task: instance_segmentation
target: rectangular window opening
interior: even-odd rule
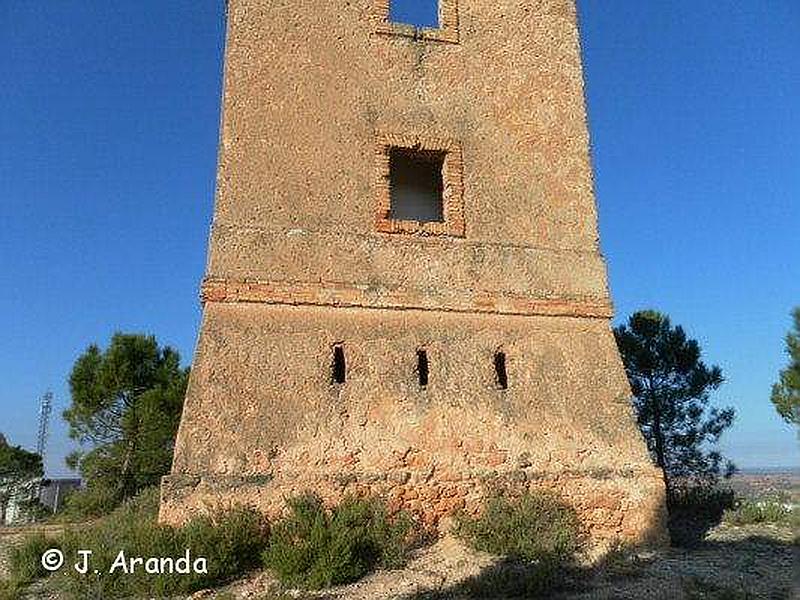
[[[439,28],[439,0],[390,0],[390,12],[389,17],[391,22],[412,25],[417,28]]]
[[[506,357],[505,352],[499,351],[494,354],[494,362],[496,379],[496,383],[500,389],[508,389],[508,379],[506,367]]]
[[[333,347],[332,372],[331,377],[333,383],[342,384],[346,382],[346,366],[344,350],[342,344],[335,344]]]
[[[442,172],[445,154],[441,152],[403,148],[391,148],[389,157],[390,177],[390,210],[389,215],[390,219],[424,222],[444,222],[443,199],[443,179]]]
[[[426,350],[422,349],[417,351],[417,373],[420,387],[424,387],[428,385],[429,375],[429,369],[428,358]]]

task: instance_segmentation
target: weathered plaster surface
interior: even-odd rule
[[[630,410],[628,385],[609,325],[611,313],[604,262],[599,252],[574,0],[526,1],[446,0],[442,32],[417,32],[385,23],[386,0],[325,3],[309,0],[230,0],[218,183],[206,281],[203,287],[204,315],[171,476],[163,484],[161,519],[176,523],[199,511],[234,502],[250,502],[270,514],[281,513],[285,496],[313,488],[331,503],[347,493],[378,494],[434,523],[457,508],[478,511],[488,494],[544,487],[556,489],[578,507],[588,527],[599,538],[655,539],[663,533],[663,481],[650,462]],[[389,227],[375,215],[385,214],[385,164],[378,160],[388,139],[426,140],[458,150],[452,179],[453,221],[437,225]],[[347,383],[331,384],[331,346],[342,342],[347,360]],[[493,355],[499,348],[507,354],[509,387],[501,391],[494,382]],[[430,385],[420,388],[414,369],[419,348],[426,349],[430,362]]]

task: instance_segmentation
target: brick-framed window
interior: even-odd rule
[[[425,136],[382,134],[378,136],[376,151],[376,230],[385,233],[395,233],[441,235],[463,237],[465,233],[463,193],[463,170],[461,148],[455,141]],[[392,182],[393,157],[397,159],[398,155],[407,155],[413,160],[423,161],[429,160],[441,166],[441,184],[438,188],[441,204],[439,210],[440,217],[422,220],[414,220],[396,217],[399,211],[392,204],[393,195]]]
[[[453,43],[459,43],[458,16],[458,0],[438,0],[438,28],[423,27],[419,28],[411,24],[397,23],[392,22],[390,18],[391,0],[373,0],[377,24],[377,33],[385,35],[394,35],[429,41],[435,41]]]

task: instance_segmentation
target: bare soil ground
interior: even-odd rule
[[[313,593],[281,589],[280,585],[266,573],[259,573],[216,592],[199,592],[194,598],[261,599],[296,598],[320,600],[456,600],[522,598],[553,598],[565,600],[612,599],[648,600],[743,599],[781,599],[800,598],[800,548],[793,543],[794,532],[787,528],[767,525],[735,527],[721,524],[711,531],[699,547],[689,550],[670,548],[624,556],[615,554],[599,565],[577,568],[565,576],[558,589],[542,594],[524,592],[525,567],[470,550],[450,536],[418,552],[405,569],[375,574],[355,584]]]
[[[18,543],[22,539],[23,535],[22,533],[13,532],[5,532],[0,535],[0,579],[8,578],[8,553],[12,547]]]
[[[284,589],[268,573],[260,572],[221,589],[198,592],[191,598],[274,600],[294,598],[320,600],[457,600],[521,598],[551,598],[563,600],[615,599],[646,600],[693,600],[706,598],[719,600],[782,599],[800,599],[800,548],[795,540],[797,533],[786,527],[767,525],[734,526],[723,524],[711,530],[699,547],[692,549],[666,548],[655,551],[612,555],[599,565],[579,567],[565,574],[557,589],[543,594],[525,593],[526,567],[473,551],[449,535],[429,547],[419,550],[403,570],[377,572],[355,584],[312,593]],[[0,534],[0,579],[4,576],[5,555],[27,530],[20,529]],[[26,599],[58,598],[57,590],[49,590],[44,582],[38,582],[27,592]]]

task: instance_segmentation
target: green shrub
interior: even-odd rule
[[[516,500],[499,497],[491,498],[478,518],[457,515],[454,533],[476,549],[505,557],[503,561],[479,577],[467,582],[465,587],[472,596],[499,590],[509,596],[536,596],[549,591],[569,567],[573,566],[576,554],[583,542],[583,533],[576,511],[556,496],[546,492],[526,493]]]
[[[251,510],[233,509],[212,517],[201,517],[178,529],[157,524],[145,501],[144,505],[125,504],[102,523],[84,532],[73,532],[65,536],[64,546],[69,556],[79,549],[93,549],[92,566],[100,570],[100,575],[81,575],[72,571],[65,571],[65,589],[77,598],[96,597],[162,596],[182,592],[189,592],[227,582],[258,564],[259,555],[265,544],[265,529],[262,518]],[[141,566],[131,573],[121,568],[109,573],[121,549],[127,557],[184,557],[188,549],[189,563],[193,565],[198,558],[206,559],[199,566],[207,572],[178,573],[174,572],[149,573]]]
[[[18,583],[28,582],[46,574],[40,563],[41,554],[46,548],[61,547],[66,558],[66,564],[51,581],[52,586],[69,598],[85,599],[90,598],[162,597],[192,591],[225,583],[258,565],[261,553],[266,543],[266,528],[264,519],[252,510],[237,508],[224,511],[212,517],[199,517],[180,529],[157,524],[158,489],[149,489],[128,501],[105,517],[91,524],[67,530],[57,541],[40,535],[31,537],[12,553],[12,575]],[[119,567],[110,572],[122,550],[129,566],[131,558],[173,558],[172,564],[153,562],[161,573],[148,572],[144,564],[138,563],[132,572]],[[187,564],[193,567],[197,558],[204,558],[204,573],[179,573],[176,568],[178,558],[185,557],[188,549],[190,559]],[[91,550],[90,569],[86,574],[77,573],[72,565],[80,560],[78,550]]]
[[[667,498],[669,532],[673,545],[684,547],[694,547],[703,540],[707,531],[721,522],[724,512],[732,508],[735,503],[735,495],[731,489],[718,487],[711,485],[680,486],[670,491]]]
[[[56,520],[63,521],[73,521],[89,519],[103,516],[112,512],[120,504],[119,495],[106,487],[89,487],[89,488],[72,491],[65,499],[64,506],[56,516]]]
[[[778,497],[768,497],[758,500],[739,500],[733,509],[725,512],[724,520],[729,523],[735,525],[762,524],[762,523],[800,527],[800,509],[792,506],[783,499]]]
[[[48,549],[60,549],[61,545],[60,539],[46,536],[41,531],[27,536],[19,543],[12,546],[8,551],[7,558],[8,580],[0,580],[0,600],[14,600],[21,597],[26,586],[34,581],[50,575],[49,571],[45,570],[41,562],[42,556]]]
[[[260,556],[266,545],[267,537],[266,522],[261,514],[249,509],[235,508],[211,517],[201,517],[190,522],[179,531],[182,545],[191,549],[193,555],[208,558],[208,574],[195,576],[191,584],[192,589],[198,589],[231,580],[244,573],[260,565]]]
[[[571,561],[580,547],[582,535],[579,519],[574,509],[552,494],[542,492],[537,494],[529,493],[515,500],[499,497],[490,500],[481,515],[473,519],[462,516],[457,517],[455,533],[475,548],[494,554],[531,562],[542,562],[563,563]]]
[[[26,537],[21,543],[11,548],[8,557],[8,569],[12,580],[20,584],[28,583],[46,576],[50,573],[41,565],[41,557],[46,550],[60,547],[60,542],[41,533],[36,533]]]
[[[380,501],[349,498],[329,512],[325,510],[319,498],[309,494],[288,500],[292,514],[272,527],[268,545],[262,556],[265,567],[273,569],[284,583],[316,589],[355,581],[377,568],[394,568],[403,564],[410,545],[410,520],[403,513],[391,519]]]
[[[158,496],[156,490],[150,490],[126,502],[104,518],[82,529],[69,531],[64,535],[63,544],[65,555],[77,561],[79,550],[92,550],[90,573],[80,574],[71,569],[62,570],[59,576],[59,587],[72,598],[96,598],[142,596],[149,594],[162,594],[170,590],[183,591],[179,581],[173,582],[169,575],[151,575],[140,570],[130,573],[118,570],[108,573],[119,552],[123,551],[127,557],[178,556],[179,542],[175,530],[157,524],[156,520]]]
[[[734,506],[735,502],[735,495],[733,490],[729,488],[718,487],[713,485],[698,485],[694,486],[681,486],[671,490],[668,497],[668,508],[671,514],[682,512],[688,513],[702,517],[718,518],[724,511]]]

